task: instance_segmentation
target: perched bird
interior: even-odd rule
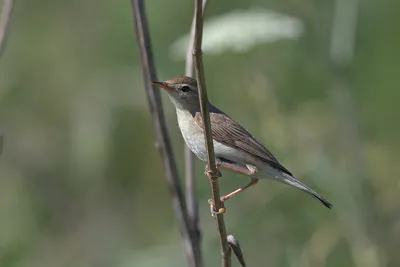
[[[228,115],[209,103],[209,109],[216,165],[220,167],[251,177],[250,183],[222,197],[220,201],[225,201],[240,192],[256,184],[259,179],[267,178],[281,182],[302,190],[321,202],[326,207],[331,208],[332,204],[310,188],[295,178],[289,170],[282,166],[267,148],[236,122]],[[207,162],[207,154],[204,136],[204,128],[200,106],[198,89],[196,80],[190,77],[180,76],[168,80],[163,82],[152,82],[154,85],[164,89],[168,94],[176,109],[178,125],[185,141],[190,150],[201,160]]]

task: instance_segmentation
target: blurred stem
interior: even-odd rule
[[[338,117],[339,128],[341,132],[340,137],[341,146],[347,155],[348,169],[351,174],[350,179],[343,181],[340,190],[352,200],[345,206],[348,207],[338,211],[342,221],[346,226],[348,242],[352,245],[353,258],[358,266],[369,267],[381,266],[378,257],[378,253],[369,236],[368,236],[366,223],[363,217],[362,211],[369,208],[368,202],[363,196],[359,186],[363,184],[362,180],[365,176],[365,164],[364,153],[360,139],[358,122],[356,104],[351,94],[351,84],[348,73],[353,60],[354,54],[358,12],[358,0],[336,0],[333,18],[333,23],[330,48],[330,58],[334,73],[333,83],[330,92],[330,98],[334,108]]]
[[[131,0],[132,9],[135,27],[143,72],[146,94],[149,105],[156,137],[156,145],[159,151],[162,160],[165,177],[172,199],[174,212],[179,224],[179,228],[189,267],[197,267],[201,266],[201,262],[199,242],[195,240],[197,234],[191,226],[179,180],[177,169],[174,158],[170,140],[165,121],[163,109],[159,90],[153,87],[151,81],[157,81],[156,71],[154,65],[145,9],[144,0]]]
[[[209,110],[209,106],[206,87],[201,48],[202,44],[203,26],[203,15],[202,0],[195,0],[195,28],[193,53],[195,64],[196,75],[198,83],[200,105],[204,127],[204,135],[208,157],[207,167],[207,171],[212,193],[212,199],[215,211],[219,211],[222,207],[222,204],[220,200],[220,196],[218,178],[218,171],[216,167],[213,143]],[[222,266],[227,267],[231,265],[231,257],[230,259],[231,250],[228,243],[223,214],[219,213],[216,216],[217,225],[220,241],[222,260]]]
[[[0,16],[0,59],[3,53],[6,41],[7,36],[9,31],[9,29],[12,13],[14,1],[12,0],[4,0]]]
[[[356,104],[351,95],[351,84],[348,73],[350,70],[353,58],[357,25],[358,0],[336,0],[333,17],[333,22],[330,49],[330,58],[334,76],[332,86],[330,92],[330,98],[338,117],[343,138],[339,139],[344,143],[343,148],[347,149],[351,158],[351,170],[357,180],[364,176],[364,158],[359,134],[358,121],[356,114]]]
[[[196,193],[195,173],[195,169],[194,154],[190,150],[186,144],[184,146],[185,168],[186,192],[186,203],[189,217],[193,228],[195,233],[197,233],[197,237],[195,239],[199,244],[196,245],[200,247],[201,239],[199,225],[199,214]],[[191,77],[193,76],[193,49],[195,33],[195,17],[194,15],[190,31],[190,34],[186,58],[185,75]],[[204,11],[206,6],[207,0],[204,0],[202,9],[204,14]],[[201,250],[199,256],[201,259]]]

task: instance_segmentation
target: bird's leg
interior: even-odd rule
[[[216,215],[225,213],[226,209],[223,202],[221,200],[221,206],[218,211],[215,211],[215,205],[213,199],[209,199],[208,202],[210,204],[210,208],[212,217],[216,219]],[[219,170],[220,167],[222,163],[217,157],[216,162],[217,176],[218,178],[222,177],[222,173]],[[208,164],[206,164],[205,169],[205,175],[210,178],[212,174]]]
[[[226,162],[222,162],[221,165],[223,167],[229,169],[238,173],[243,174],[249,176],[253,176],[257,171],[256,167],[251,168],[248,166],[242,166],[237,164],[233,164]],[[242,187],[222,197],[221,196],[221,201],[225,201],[229,199],[235,195],[258,183],[259,178],[251,177],[251,179],[249,183]]]
[[[218,159],[216,159],[216,163],[217,173],[218,178],[221,177],[222,177],[222,173],[219,170],[219,169],[222,164],[222,162]],[[209,167],[208,162],[205,167],[205,171],[204,174],[209,177],[211,175],[211,171]]]
[[[209,199],[208,202],[210,205],[211,214],[213,218],[216,218],[217,213],[218,214],[222,214],[226,212],[226,208],[225,207],[224,202],[232,197],[237,194],[254,185],[258,183],[259,179],[254,177],[251,177],[251,179],[249,183],[242,187],[222,197],[221,196],[220,202],[221,200],[221,206],[219,210],[217,211],[215,211],[215,207],[214,203],[212,199]]]
[[[240,192],[241,192],[257,183],[259,179],[254,177],[251,177],[251,181],[249,183],[242,187],[222,197],[221,198],[221,207],[219,211],[215,211],[215,207],[213,202],[211,198],[209,201],[212,216],[215,218],[215,215],[227,212],[225,207],[224,202]],[[257,168],[250,166],[237,164],[226,161],[222,161],[220,160],[217,164],[218,167],[223,167],[227,169],[229,169],[240,174],[243,174],[247,176],[252,176],[257,172]]]
[[[258,183],[259,179],[257,178],[252,177],[249,183],[242,187],[222,197],[221,196],[221,201],[223,202],[229,199],[235,195],[239,193],[252,186],[253,186]]]

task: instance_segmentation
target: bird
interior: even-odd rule
[[[215,157],[215,161],[218,168],[229,170],[250,177],[250,181],[244,186],[220,198],[222,203],[236,195],[257,184],[260,179],[268,179],[277,181],[291,186],[301,190],[319,201],[325,206],[331,210],[332,204],[316,192],[306,185],[298,180],[288,169],[284,167],[268,149],[249,132],[227,114],[210,103],[208,103]],[[153,85],[164,89],[175,107],[179,129],[185,142],[191,151],[202,161],[207,162],[207,153],[204,135],[204,125],[201,112],[197,80],[191,77],[183,76],[178,76],[162,82],[156,81],[152,81]]]

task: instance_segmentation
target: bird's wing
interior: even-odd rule
[[[221,111],[217,109],[213,106],[210,111],[211,129],[214,140],[215,140],[225,145],[241,150],[282,171],[292,176],[292,174],[284,167],[277,160],[267,148],[266,148],[259,142],[248,132],[230,117]],[[203,119],[200,112],[197,112],[194,117],[197,124],[203,131],[204,129]]]

